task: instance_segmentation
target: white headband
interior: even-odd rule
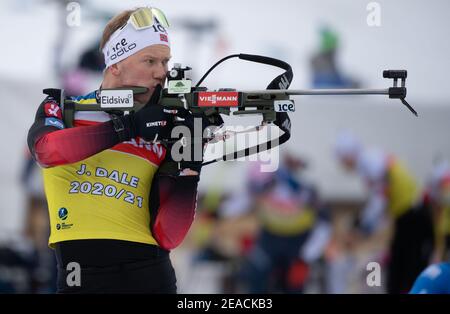
[[[113,33],[108,41],[102,51],[104,56],[105,63],[107,67],[119,62],[141,50],[149,46],[159,44],[170,47],[169,39],[167,32],[163,26],[159,24],[155,17],[153,26],[144,29],[136,30],[130,22],[126,24]]]

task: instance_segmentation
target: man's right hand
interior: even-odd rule
[[[173,127],[173,119],[174,115],[172,113],[156,102],[153,96],[148,103],[140,110],[134,113],[118,117],[119,123],[114,122],[115,128],[119,135],[121,141],[128,140],[139,136],[140,137],[147,141],[153,141],[167,139],[170,137],[170,133]],[[122,123],[123,127],[123,133],[119,134]],[[155,91],[155,93],[159,91],[158,87]]]
[[[173,115],[167,113],[162,105],[156,104],[150,104],[135,113],[123,116],[124,126],[129,128],[130,138],[141,137],[147,141],[153,141],[166,139],[170,136],[170,132],[173,127]]]

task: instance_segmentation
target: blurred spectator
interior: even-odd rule
[[[67,95],[82,95],[93,89],[94,87],[99,85],[102,77],[102,72],[105,67],[102,53],[98,49],[100,43],[97,42],[83,52],[76,67],[65,71],[62,76],[63,83],[63,87]]]
[[[56,281],[56,263],[53,252],[47,247],[47,241],[49,234],[49,221],[47,211],[47,204],[44,193],[40,168],[35,163],[27,149],[21,175],[21,181],[25,198],[25,213],[22,233],[0,245],[0,292],[5,293],[51,293],[56,291],[55,283]]]
[[[319,201],[315,187],[296,177],[306,166],[305,161],[291,154],[286,154],[278,170],[273,173],[266,173],[260,172],[258,163],[248,174],[247,201],[234,200],[242,205],[246,203],[246,208],[254,208],[260,225],[260,229],[254,241],[254,245],[247,255],[240,271],[240,275],[247,292],[252,293],[302,293],[308,276],[309,264],[318,260],[322,255],[325,246],[328,242],[330,234],[330,226],[328,222],[328,218]]]
[[[194,252],[193,257],[190,261],[188,290],[200,293],[235,293],[240,292],[238,284],[234,275],[239,267],[243,255],[247,253],[252,244],[252,240],[257,226],[253,215],[240,212],[239,213],[231,212],[228,204],[234,200],[218,185],[210,186],[207,191],[199,197],[195,221],[189,235],[189,239],[184,243]],[[217,282],[205,284],[205,280]]]
[[[342,72],[338,66],[336,60],[339,47],[339,38],[336,32],[327,27],[322,27],[320,30],[320,45],[317,52],[312,57],[310,62],[313,76],[312,83],[314,88],[357,88],[360,84],[351,78],[342,73]]]
[[[335,149],[336,156],[343,167],[350,171],[356,171],[364,180],[369,191],[369,197],[366,205],[361,213],[359,226],[363,236],[372,236],[379,232],[383,232],[382,226],[386,211],[394,226],[390,250],[388,266],[387,293],[404,293],[408,292],[416,277],[428,264],[433,248],[434,236],[431,215],[430,211],[420,203],[418,186],[412,175],[396,157],[378,150],[365,149],[351,132],[341,132],[337,138]]]
[[[416,279],[410,291],[410,294],[450,294],[450,199],[450,166],[446,160],[438,160],[433,167],[431,174],[423,195],[423,206],[432,212],[434,227],[435,243],[435,247],[431,263]]]
[[[38,265],[38,260],[37,251],[30,240],[24,237],[19,236],[0,243],[0,293],[5,293],[9,294],[18,293],[32,293],[36,292],[36,284],[39,277],[37,273]]]
[[[436,163],[433,168],[426,188],[424,194],[423,200],[424,206],[430,207],[433,214],[433,220],[435,228],[435,248],[432,261],[434,264],[443,261],[450,261],[450,166],[446,160],[441,160]]]

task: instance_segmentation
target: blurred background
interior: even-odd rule
[[[387,178],[397,161],[416,192],[406,207],[417,208],[430,220],[431,231],[420,238],[424,264],[445,260],[449,230],[448,198],[443,196],[450,155],[450,115],[448,79],[450,44],[448,39],[450,2],[443,0],[429,2],[417,0],[344,0],[214,1],[105,1],[4,0],[0,2],[1,61],[0,66],[0,100],[5,111],[0,130],[6,136],[1,150],[0,213],[0,293],[49,293],[54,291],[54,256],[47,247],[48,217],[39,169],[30,158],[25,139],[38,106],[44,97],[42,89],[50,87],[63,88],[71,95],[81,95],[98,88],[102,78],[103,61],[97,47],[103,28],[111,17],[125,9],[148,5],[163,9],[171,24],[172,63],[180,63],[192,67],[191,78],[195,83],[211,65],[226,55],[237,53],[257,54],[281,59],[293,66],[294,76],[290,89],[319,88],[388,88],[392,81],[381,78],[384,69],[408,69],[408,102],[419,112],[416,118],[399,101],[383,96],[295,96],[296,112],[291,114],[292,134],[290,141],[279,150],[279,169],[273,173],[261,173],[257,162],[220,162],[204,168],[201,175],[197,218],[183,245],[171,253],[177,273],[179,293],[241,293],[250,292],[323,293],[385,293],[391,291],[387,284],[387,271],[394,260],[391,249],[398,227],[398,215],[389,213],[390,204],[377,205],[376,197],[390,189],[390,182],[379,178]],[[203,84],[209,88],[263,89],[280,71],[275,68],[231,59],[214,71]],[[381,157],[365,168],[359,165],[349,172],[340,157],[351,153],[359,156],[370,147],[376,149]],[[381,285],[367,285],[368,266],[371,261],[381,265]],[[414,223],[420,224],[426,220],[415,217]],[[407,284],[397,291],[406,292]]]

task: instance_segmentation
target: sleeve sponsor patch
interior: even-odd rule
[[[54,117],[61,120],[62,118],[61,108],[59,107],[57,103],[53,102],[47,102],[46,104],[45,102],[44,109],[45,115],[48,117]]]
[[[62,121],[56,118],[46,118],[45,121],[45,126],[52,126],[56,127],[60,129],[64,129],[65,127]]]

